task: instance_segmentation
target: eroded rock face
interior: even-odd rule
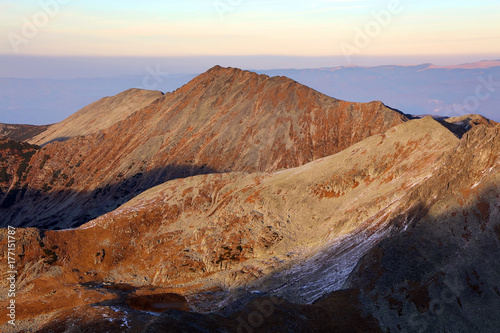
[[[27,188],[25,198],[18,197],[11,209],[2,211],[3,224],[52,228],[66,228],[79,225],[112,210],[145,190],[168,180],[199,174],[234,171],[253,172],[265,172],[300,166],[313,160],[334,154],[372,135],[385,132],[392,127],[408,120],[404,115],[377,102],[367,104],[344,102],[324,95],[284,77],[269,77],[236,69],[215,67],[176,91],[157,99],[153,103],[105,129],[87,135],[49,144],[34,155],[29,164],[35,166],[25,175],[21,187]],[[103,128],[95,116],[101,105],[110,102],[105,100],[78,113],[40,135],[36,142],[46,142],[57,137],[85,134]],[[135,98],[135,94],[147,94],[131,91],[114,97],[120,105]],[[66,127],[65,122],[78,125]],[[73,131],[67,135],[60,131]]]
[[[409,332],[494,332],[498,329],[500,314],[500,266],[498,258],[500,254],[500,160],[500,127],[488,128],[476,125],[461,141],[457,149],[449,152],[437,170],[438,177],[429,179],[414,189],[413,197],[419,197],[425,207],[425,214],[420,215],[406,231],[384,240],[370,251],[360,262],[345,287],[361,287],[360,299],[365,312],[371,313],[380,323],[385,332],[398,332],[403,329]]]
[[[206,175],[171,181],[147,191],[118,209],[75,230],[39,232],[33,229],[19,229],[23,258],[20,262],[20,286],[30,291],[18,297],[24,305],[20,313],[21,320],[48,313],[53,317],[39,317],[36,322],[48,330],[75,324],[81,327],[97,327],[107,317],[105,325],[113,332],[126,323],[129,332],[156,331],[175,332],[174,328],[194,332],[210,329],[244,330],[245,325],[263,331],[311,331],[336,328],[340,332],[371,332],[431,329],[438,332],[494,331],[498,320],[494,309],[498,308],[498,268],[491,258],[500,252],[498,168],[499,128],[478,126],[460,140],[430,117],[420,120],[414,120],[367,139],[338,154],[286,171],[248,175],[240,173]],[[151,299],[169,293],[183,294],[188,300],[191,311],[212,311],[219,306],[225,307],[224,314],[168,313],[157,318],[131,311],[118,290],[139,299]],[[61,287],[39,308],[37,299],[50,292],[56,286]],[[258,290],[271,298],[252,300],[250,290]],[[247,325],[256,312],[263,318],[256,327]],[[261,314],[274,301],[273,313],[266,317]],[[78,294],[78,304],[64,302],[65,298],[73,299]],[[349,273],[360,257],[364,257],[347,280]],[[103,282],[108,284],[97,289],[88,286]],[[349,307],[338,307],[340,301],[349,302]],[[88,304],[100,304],[97,311]],[[218,296],[207,296],[210,289]],[[131,284],[130,288],[120,287],[123,283]],[[80,305],[77,315],[72,309]]]

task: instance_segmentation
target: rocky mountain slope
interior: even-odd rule
[[[376,317],[384,331],[397,332],[404,328],[409,331],[456,332],[494,332],[498,330],[500,314],[500,263],[498,259],[500,252],[500,125],[492,128],[478,126],[471,130],[460,142],[459,146],[444,157],[440,167],[436,171],[437,179],[428,179],[410,194],[421,201],[424,211],[407,231],[384,240],[370,251],[360,262],[345,287],[361,289],[362,309]]]
[[[0,207],[4,208],[10,206],[16,199],[21,192],[26,189],[19,186],[20,183],[26,180],[24,177],[31,167],[29,164],[31,157],[39,150],[38,146],[28,144],[28,143],[16,141],[5,137],[0,137],[0,199]]]
[[[284,77],[270,77],[230,68],[215,67],[181,88],[156,100],[151,104],[107,128],[85,136],[78,136],[63,142],[54,142],[45,146],[33,156],[30,162],[33,166],[18,186],[27,189],[24,198],[18,198],[8,207],[0,211],[4,218],[2,224],[63,228],[79,225],[112,210],[147,189],[171,179],[199,174],[230,171],[261,172],[295,167],[340,151],[372,135],[384,132],[390,128],[408,120],[404,115],[377,102],[362,104],[341,101],[324,95]],[[32,141],[40,143],[60,137],[74,135],[90,128],[96,129],[96,112],[101,108],[92,106],[59,125],[71,124],[68,134],[55,125]],[[141,92],[130,91],[114,98],[121,105]]]
[[[325,94],[350,101],[363,102],[379,100],[408,114],[430,114],[438,116],[459,116],[471,113],[479,113],[496,121],[500,121],[500,115],[497,111],[500,100],[496,84],[500,76],[500,60],[491,60],[453,66],[439,66],[428,64],[413,66],[392,66],[358,67],[354,66],[326,68],[264,70],[257,73],[272,76],[285,76]],[[180,87],[197,75],[191,74],[170,74],[163,72],[168,68],[175,68],[174,72],[180,71],[167,59],[157,59],[159,67],[149,69],[140,75],[102,77],[103,73],[95,73],[92,79],[28,79],[0,78],[0,120],[9,123],[18,123],[40,124],[55,123],[71,115],[71,113],[105,96],[111,96],[130,88],[151,89],[170,92]],[[475,109],[474,95],[477,88],[482,95],[492,92],[487,98],[482,98],[479,108]],[[20,68],[26,64],[17,64],[13,68]],[[43,63],[47,59],[40,58],[39,63]],[[78,62],[72,66],[82,66]],[[490,90],[495,88],[497,93]],[[47,72],[47,76],[54,74]]]
[[[455,148],[459,140],[439,123],[429,117],[400,124],[383,134],[370,137],[335,155],[317,160],[300,167],[271,173],[233,173],[204,175],[170,181],[145,192],[116,210],[73,230],[51,231],[26,230],[23,239],[23,259],[18,265],[21,288],[30,290],[29,297],[46,292],[46,288],[56,284],[64,287],[44,305],[48,312],[72,306],[60,298],[85,292],[87,283],[130,284],[139,289],[145,288],[183,290],[195,309],[201,310],[226,306],[254,289],[295,302],[309,304],[341,287],[361,256],[382,238],[407,226],[420,209],[420,203],[407,194],[435,174],[435,166],[445,153]],[[34,302],[22,297],[25,310],[19,315],[29,317],[33,312],[46,313]],[[211,299],[196,306],[196,298],[208,290],[221,290]],[[112,298],[112,292],[108,291],[99,296],[90,297],[81,307]]]

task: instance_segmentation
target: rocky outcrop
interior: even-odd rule
[[[26,180],[20,184],[27,189],[24,199],[17,196],[14,206],[1,212],[5,219],[1,223],[22,226],[36,226],[48,228],[64,228],[77,226],[112,210],[145,190],[168,180],[200,174],[235,171],[252,172],[265,172],[300,166],[311,161],[336,153],[372,135],[385,132],[392,127],[408,120],[404,115],[377,102],[367,104],[344,102],[321,94],[284,77],[269,77],[236,69],[215,67],[174,92],[158,99],[148,106],[107,128],[88,135],[46,145],[32,157],[30,164],[34,166],[25,176]],[[89,113],[94,122],[96,113],[82,110],[66,122],[82,124],[78,131],[85,129],[94,123],[78,120]],[[48,132],[41,134],[35,142],[46,142],[50,131],[57,131],[57,137],[63,136],[55,124]],[[107,124],[105,117],[97,123]],[[69,126],[68,130],[74,131],[75,127]],[[109,103],[102,100],[99,105]],[[89,110],[100,110],[97,106]]]

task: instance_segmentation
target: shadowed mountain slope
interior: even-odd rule
[[[386,239],[372,249],[361,261],[345,286],[349,288],[359,288],[361,292],[359,297],[364,312],[372,314],[380,323],[383,330],[388,332],[411,331],[456,332],[497,332],[500,320],[500,209],[500,126],[489,128],[479,125],[465,135],[456,149],[449,152],[436,172],[437,177],[428,179],[415,189],[411,195],[421,202],[424,209],[412,222],[412,226],[402,233]]]
[[[29,144],[25,142],[21,142],[5,137],[0,137],[0,199],[0,207],[6,208],[13,201],[15,201],[18,192],[14,190],[16,184],[27,179],[23,178],[30,166],[29,163],[31,158],[40,148],[37,146]]]
[[[460,137],[461,137],[473,128],[479,125],[483,125],[487,127],[495,127],[498,123],[482,116],[475,114],[466,115],[459,117],[446,118],[446,119],[440,121],[442,124]]]
[[[41,126],[29,125],[5,124],[0,123],[0,137],[6,137],[13,140],[20,141],[28,141],[37,135],[47,130],[51,125],[39,125]]]

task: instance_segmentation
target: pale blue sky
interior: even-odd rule
[[[189,0],[181,1],[147,0],[143,1],[51,0],[33,1],[23,0],[0,1],[0,56],[112,57],[258,56],[338,57],[343,60],[335,65],[351,64],[352,59],[375,57],[412,57],[420,59],[455,59],[459,56],[481,59],[500,58],[500,1],[486,0],[470,1],[432,0],[305,0],[301,1],[261,0]],[[373,13],[390,13],[388,21],[378,23]],[[35,31],[28,29],[32,23],[36,26]],[[40,3],[52,4],[45,9]]]

